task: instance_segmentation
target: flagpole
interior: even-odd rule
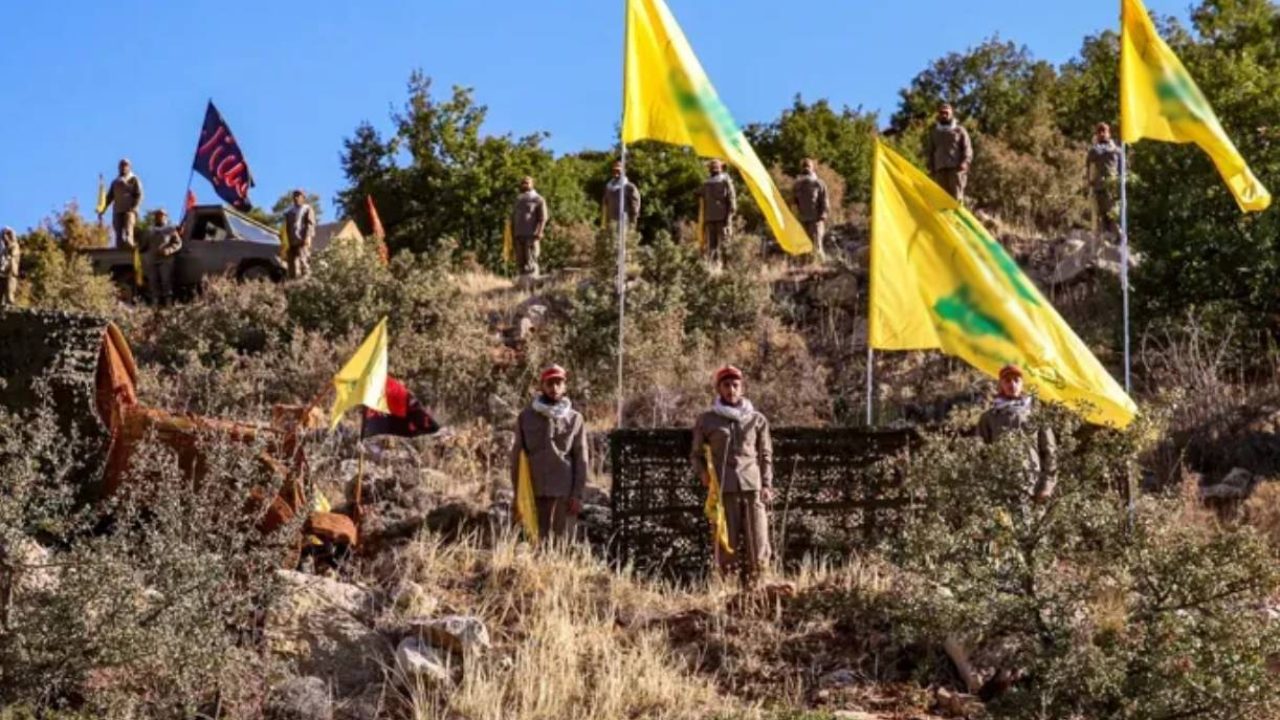
[[[618,322],[618,347],[616,427],[620,429],[623,424],[624,397],[625,317],[626,247],[625,198],[626,176],[626,142],[624,136],[625,130],[620,127],[619,143],[620,149],[621,181],[620,185],[617,262]],[[627,50],[627,43],[629,24],[628,0],[624,0],[623,84],[623,105],[622,122],[625,126]]]
[[[866,421],[869,428],[873,426],[873,397],[874,387],[873,383],[874,361],[874,350],[868,337],[867,358],[866,389]]]
[[[623,424],[624,398],[624,361],[626,256],[626,229],[625,190],[627,185],[626,164],[626,142],[620,142],[621,181],[619,186],[618,215],[617,285],[619,301],[618,359],[617,410],[617,427],[621,428]]]
[[[1122,303],[1123,310],[1124,378],[1125,390],[1127,394],[1131,393],[1131,340],[1129,294],[1129,255],[1128,232],[1127,171],[1127,144],[1122,142],[1120,160],[1120,232]]]

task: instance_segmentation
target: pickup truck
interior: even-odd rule
[[[198,205],[188,211],[179,229],[184,245],[175,258],[174,282],[176,294],[181,298],[195,294],[209,276],[230,276],[240,280],[260,280],[281,281],[286,275],[286,268],[279,257],[280,247],[278,232],[231,208],[219,205]],[[96,272],[109,275],[126,297],[132,296],[135,290],[132,248],[94,249],[83,251]]]

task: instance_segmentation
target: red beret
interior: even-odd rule
[[[744,376],[741,370],[733,366],[729,365],[721,368],[714,374],[714,383],[717,387],[723,381],[727,379],[732,379],[743,380]]]
[[[564,368],[558,365],[551,365],[542,372],[540,378],[540,382],[544,383],[553,379],[567,379],[567,373]]]
[[[999,379],[1002,380],[1009,376],[1017,376],[1020,380],[1023,376],[1023,372],[1018,366],[1010,364],[1003,367],[999,372]]]

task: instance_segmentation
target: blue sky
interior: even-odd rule
[[[305,3],[247,3],[230,0],[3,0],[0,4],[0,129],[4,179],[0,186],[0,224],[26,229],[74,198],[89,213],[99,172],[111,178],[118,157],[129,156],[146,185],[149,206],[180,207],[206,101],[213,98],[236,134],[258,182],[251,199],[268,206],[288,188],[300,185],[320,195],[331,218],[331,198],[344,183],[339,162],[341,142],[363,120],[387,130],[390,110],[403,104],[408,73],[421,67],[444,93],[454,84],[475,87],[478,100],[489,107],[487,130],[493,133],[550,131],[550,146],[559,153],[611,145],[620,110],[622,0],[486,0],[315,0]],[[773,119],[796,95],[892,113],[899,90],[934,57],[977,44],[993,34],[1027,44],[1037,57],[1060,63],[1074,55],[1084,36],[1117,25],[1119,0],[782,0],[667,0],[724,101],[741,123]],[[1185,18],[1190,0],[1147,0],[1151,11]],[[193,186],[203,202],[214,198],[208,183],[197,177]]]

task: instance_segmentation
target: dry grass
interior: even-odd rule
[[[1246,522],[1254,527],[1265,536],[1276,553],[1280,555],[1280,481],[1274,480],[1261,483],[1244,506],[1244,517]]]
[[[702,718],[718,713],[749,710],[739,702],[719,694],[710,680],[691,675],[671,650],[660,630],[646,629],[637,618],[654,617],[694,606],[710,608],[714,596],[685,594],[639,582],[625,573],[615,573],[582,548],[534,550],[510,537],[499,538],[491,550],[473,540],[447,546],[431,538],[414,544],[402,554],[400,573],[436,594],[443,609],[470,612],[484,619],[494,636],[495,649],[466,668],[463,684],[451,694],[439,694],[422,687],[410,687],[404,698],[418,720],[458,717],[489,720],[647,718]]]

